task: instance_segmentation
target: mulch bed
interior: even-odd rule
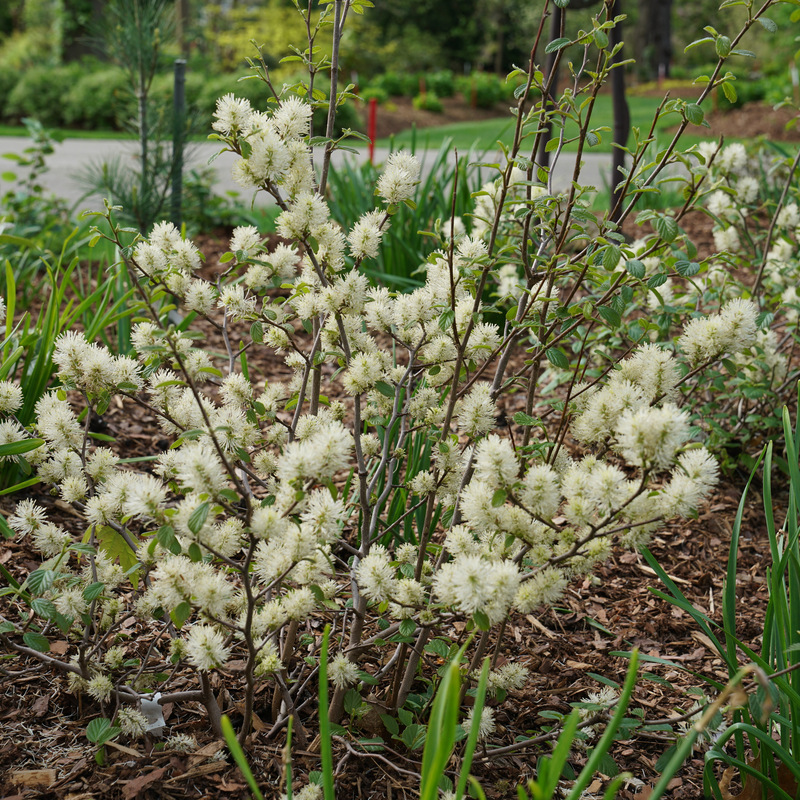
[[[659,721],[688,712],[697,698],[687,690],[708,687],[691,672],[724,682],[728,679],[724,665],[688,615],[652,594],[651,588],[662,588],[641,555],[620,550],[591,577],[574,581],[560,607],[541,615],[515,616],[509,621],[499,656],[521,662],[531,670],[527,684],[497,707],[498,740],[510,745],[518,737],[537,737],[551,721],[542,712],[569,713],[570,704],[603,687],[590,673],[623,683],[628,661],[611,653],[638,647],[643,655],[672,660],[688,671],[653,663],[641,667],[661,681],[640,678],[631,707],[650,721]],[[15,655],[0,662],[0,797],[43,797],[78,800],[96,797],[129,800],[139,797],[189,798],[248,797],[250,793],[233,761],[219,758],[221,747],[209,731],[204,712],[196,702],[164,709],[169,733],[191,733],[201,749],[189,754],[156,750],[157,740],[108,746],[106,765],[99,767],[84,731],[89,721],[100,715],[100,706],[84,696],[81,701],[66,691],[66,679],[35,660]],[[736,473],[725,479],[695,520],[673,522],[661,530],[650,547],[659,562],[695,606],[721,623],[721,596],[733,520],[746,476]],[[767,596],[764,574],[770,558],[759,492],[751,491],[745,510],[737,573],[738,637],[758,651]],[[419,784],[408,774],[420,771],[421,750],[386,756],[395,766],[366,754],[355,755],[338,742],[334,744],[334,764],[338,764],[338,797],[414,797]],[[150,454],[169,445],[152,414],[125,399],[115,399],[102,421],[103,431],[115,437],[114,448],[128,458]],[[534,773],[537,756],[549,751],[541,745],[482,762],[473,769],[489,798],[516,797],[515,784]],[[256,710],[264,723],[248,740],[248,756],[267,797],[277,797],[284,733],[267,742],[264,727],[269,729],[271,685],[263,686]],[[654,766],[673,738],[658,731],[615,743],[611,753],[618,766],[649,786],[658,779]],[[670,787],[673,799],[702,797],[702,754],[698,752],[679,772]],[[0,564],[21,578],[39,565],[39,557],[22,542],[0,542]],[[77,534],[83,534],[78,514],[37,486],[29,493],[50,509],[51,518]],[[252,352],[247,357],[256,374],[280,379],[288,370],[280,357]],[[311,770],[320,770],[320,758],[313,745],[292,753],[298,788]],[[235,699],[227,689],[232,672],[213,676],[222,709],[236,719]],[[210,272],[228,246],[213,235],[201,240]],[[506,420],[522,407],[523,395],[508,395],[503,410]],[[20,496],[0,498],[0,512],[8,516]],[[205,328],[209,348],[223,350],[213,329]],[[774,491],[776,510],[788,505],[780,485]],[[577,771],[587,758],[576,750],[570,762]],[[129,656],[141,649],[141,638],[128,640]],[[302,715],[313,731],[315,712],[312,705]],[[638,790],[630,786],[618,796],[631,800]],[[324,620],[314,619],[312,630],[319,633]],[[193,688],[189,674],[176,683]]]

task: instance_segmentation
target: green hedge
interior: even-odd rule
[[[25,117],[36,117],[44,126],[55,127],[65,125],[65,98],[72,88],[82,78],[82,67],[78,64],[71,64],[60,67],[36,67],[24,72],[10,93],[5,106],[5,117],[13,120]]]
[[[122,127],[124,121],[134,116],[136,105],[127,77],[121,69],[109,68],[83,75],[72,87],[65,98],[63,114],[65,123],[88,129],[113,129]]]

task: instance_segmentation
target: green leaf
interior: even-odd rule
[[[700,264],[683,259],[675,262],[675,269],[682,277],[690,277],[700,272]]]
[[[717,54],[720,58],[725,58],[731,53],[731,41],[728,37],[720,35],[717,38],[715,42],[715,47]]]
[[[736,103],[738,97],[737,92],[733,84],[733,83],[727,81],[721,84],[724,94],[730,103]]]
[[[480,630],[484,631],[488,631],[491,626],[490,621],[487,615],[482,611],[478,610],[473,614],[473,618],[475,623]]]
[[[517,424],[524,426],[532,426],[537,424],[541,421],[525,413],[520,411],[515,413],[513,417],[513,421]]]
[[[776,33],[778,30],[778,26],[772,19],[765,17],[761,16],[757,18],[759,23],[768,31],[771,33]]]
[[[135,569],[139,563],[135,553],[122,536],[110,527],[104,526],[95,529],[95,534],[98,544],[98,549],[103,552],[113,561],[118,561],[124,572],[130,574],[133,584],[138,585],[138,570]]]
[[[665,273],[657,273],[650,278],[647,282],[648,288],[657,288],[663,285],[668,279],[668,275]]]
[[[26,584],[33,594],[42,594],[52,587],[54,581],[56,576],[56,572],[52,570],[40,568],[31,572],[27,579]]]
[[[104,582],[96,582],[89,585],[84,589],[83,594],[84,599],[88,602],[95,600],[100,597],[103,593],[105,586]]]
[[[122,730],[118,727],[112,727],[111,721],[105,718],[99,718],[91,721],[87,727],[86,735],[90,742],[101,745],[117,736]]]
[[[497,508],[503,505],[507,498],[507,492],[503,489],[499,489],[494,492],[492,499],[492,507]]]
[[[7,444],[0,445],[0,458],[25,453],[36,449],[40,447],[45,443],[43,439],[27,439],[16,442],[12,442]]]
[[[45,619],[50,620],[54,619],[57,613],[55,605],[52,601],[40,597],[32,600],[31,605],[32,610],[39,616]]]
[[[604,31],[600,29],[596,29],[594,32],[594,40],[597,47],[602,50],[608,46],[609,42],[608,36]]]
[[[643,263],[636,259],[631,259],[626,262],[626,269],[629,274],[638,279],[643,279],[646,273],[646,269]]]
[[[688,103],[685,109],[686,118],[692,125],[701,125],[704,119],[704,113],[702,108],[698,105],[694,103]]]
[[[344,700],[344,709],[347,714],[352,715],[356,713],[360,710],[362,703],[362,699],[359,692],[353,688],[347,691]]]
[[[382,381],[378,381],[374,387],[384,396],[393,398],[396,393],[395,389],[387,383]]]
[[[615,245],[610,245],[604,249],[602,256],[602,266],[608,271],[613,270],[619,262],[621,256],[621,252],[619,247]]]
[[[48,639],[40,633],[28,631],[23,636],[23,640],[27,646],[36,651],[45,653],[50,651],[50,644]]]
[[[391,716],[381,712],[380,717],[387,731],[394,736],[397,736],[399,733],[399,726],[397,720]]]
[[[168,525],[164,526],[160,527],[156,533],[156,539],[163,548],[168,550],[175,555],[178,555],[183,551],[175,535],[173,527]]]
[[[206,501],[198,506],[192,513],[189,518],[187,525],[191,532],[197,535],[203,527],[208,517],[210,509],[210,503]]]
[[[674,218],[666,216],[658,216],[653,220],[653,225],[660,238],[667,242],[671,242],[677,237],[678,231],[678,224]]]
[[[192,612],[191,604],[187,601],[183,601],[170,613],[170,617],[175,625],[178,629],[182,628],[183,624],[188,620]]]
[[[548,54],[559,50],[569,44],[571,40],[568,38],[560,38],[549,42],[545,49],[545,53]]]
[[[407,637],[412,635],[416,629],[416,623],[411,619],[404,619],[400,622],[399,631],[402,636]]]
[[[616,328],[620,326],[621,322],[621,318],[619,313],[608,306],[600,305],[597,308],[599,314],[612,328]]]
[[[569,361],[566,355],[562,351],[557,348],[548,348],[545,352],[546,358],[555,366],[565,369],[569,368]]]

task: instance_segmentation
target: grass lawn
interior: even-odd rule
[[[463,151],[467,151],[475,144],[478,150],[493,149],[498,140],[510,145],[513,135],[514,119],[510,116],[481,121],[457,123],[414,131],[406,130],[393,137],[395,147],[410,146],[415,135],[417,147],[439,148],[446,138],[452,138],[452,145]],[[628,96],[632,127],[639,127],[644,133],[648,130],[660,99],[651,97]],[[612,127],[613,117],[610,95],[601,95],[596,102],[592,117],[592,128]],[[657,127],[659,143],[664,147],[672,137],[665,130],[679,124],[680,118],[676,112],[662,117]],[[684,146],[709,138],[699,133],[707,129],[692,126],[682,139]],[[586,152],[611,153],[611,133],[601,132],[601,143],[592,148],[587,148]],[[567,127],[566,135],[567,139],[577,134],[577,124],[570,122]],[[574,151],[578,148],[575,143],[565,145],[565,151]],[[377,142],[377,146],[389,146],[390,140],[384,139]],[[535,126],[529,125],[530,130],[535,130]]]

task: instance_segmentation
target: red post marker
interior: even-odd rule
[[[368,132],[368,136],[370,141],[369,148],[369,155],[370,163],[372,164],[374,160],[374,151],[376,135],[376,125],[377,99],[373,96],[369,101]]]

